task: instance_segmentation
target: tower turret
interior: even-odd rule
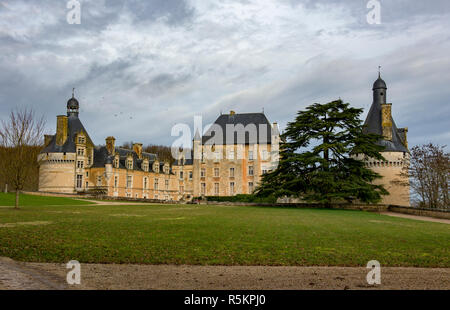
[[[75,99],[74,94],[75,87],[74,89],[73,87],[72,98],[69,99],[67,103],[67,116],[74,116],[78,117],[79,113],[79,103],[77,99]]]

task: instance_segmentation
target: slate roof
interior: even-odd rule
[[[191,154],[190,159],[185,158],[183,165],[193,165],[193,152],[191,149]],[[172,165],[177,166],[182,166],[180,160],[175,160],[174,164]]]
[[[381,109],[381,103],[375,101],[372,105],[364,124],[365,126],[364,133],[372,133],[382,135]],[[384,151],[401,152],[410,152],[405,146],[403,142],[402,136],[399,134],[403,129],[398,129],[393,119],[392,120],[392,141],[382,139],[376,143],[385,147]]]
[[[252,128],[251,124],[256,125],[256,134],[250,135],[248,131],[245,132],[245,141],[241,141],[247,144],[271,144],[272,127],[264,113],[243,113],[239,114],[224,114],[220,116],[208,130],[202,138],[202,144],[228,145],[241,143],[238,139],[238,135],[236,131],[234,131],[234,136],[230,134],[227,134],[227,125],[235,125],[241,124],[247,128]],[[219,128],[223,131],[221,136],[219,132],[216,137],[215,128]]]
[[[56,135],[54,135],[50,142],[40,153],[75,153],[76,149],[75,138],[78,133],[83,132],[86,136],[88,142],[93,144],[86,130],[80,120],[77,116],[72,114],[68,118],[68,137],[64,145],[60,146],[56,145]]]
[[[153,164],[157,159],[157,155],[155,154],[144,152],[142,154],[143,159],[139,159],[137,154],[132,150],[116,147],[115,150],[116,154],[119,154],[119,169],[126,169],[126,159],[130,154],[133,158],[133,170],[139,171],[143,171],[142,166],[144,159],[145,158],[149,159],[149,171],[153,171]],[[103,168],[108,163],[113,163],[115,156],[109,156],[106,146],[98,146],[94,148],[94,159],[93,168]],[[163,173],[164,161],[159,163],[160,166],[159,173]],[[172,170],[169,171],[172,173]]]

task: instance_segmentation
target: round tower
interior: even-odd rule
[[[410,206],[409,180],[405,169],[409,163],[409,153],[406,134],[408,128],[397,128],[392,116],[392,104],[387,102],[387,86],[379,71],[378,78],[374,83],[372,88],[373,94],[373,102],[366,119],[364,131],[370,133],[381,135],[383,137],[376,143],[385,148],[381,153],[385,160],[381,161],[373,159],[358,158],[365,161],[367,166],[383,177],[375,182],[378,184],[382,184],[390,194],[383,197],[382,204],[393,205]]]

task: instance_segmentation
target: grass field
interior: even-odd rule
[[[369,260],[377,260],[384,266],[450,267],[450,227],[446,224],[424,222],[356,211],[301,209],[258,207],[241,207],[190,205],[120,206],[96,205],[80,205],[77,200],[42,197],[25,197],[21,199],[29,205],[19,210],[11,208],[0,208],[0,255],[23,261],[64,263],[74,259],[84,263],[194,264],[209,265],[304,265],[365,266]],[[0,206],[11,198],[0,195]],[[43,198],[46,202],[36,202],[38,198]]]
[[[19,207],[24,206],[32,206],[55,205],[85,205],[90,203],[86,201],[62,197],[47,197],[43,196],[27,195],[21,194],[19,197]],[[10,193],[6,194],[4,193],[0,193],[0,206],[15,206],[15,193]]]

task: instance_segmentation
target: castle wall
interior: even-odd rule
[[[171,174],[148,172],[124,169],[120,169],[109,167],[110,171],[106,168],[93,168],[89,169],[89,183],[92,184],[89,188],[101,187],[106,188],[108,196],[115,197],[123,197],[145,199],[174,200],[177,201],[181,198],[178,189],[178,181],[175,175]],[[128,177],[131,177],[131,186],[128,186]],[[155,179],[158,179],[158,185],[155,189]],[[144,178],[147,178],[147,185],[145,186]],[[168,182],[168,187],[166,187],[166,179]]]
[[[61,193],[75,193],[75,164],[76,158],[75,153],[69,153],[65,155],[62,153],[51,153],[47,154],[45,153],[39,155],[38,160],[40,164],[39,169],[39,191]]]
[[[384,187],[390,194],[383,197],[382,204],[391,205],[410,206],[410,190],[408,177],[402,174],[403,170],[409,163],[409,156],[407,153],[397,152],[381,152],[386,161],[381,161],[370,159],[365,161],[367,166],[368,167],[382,176],[383,178],[376,180],[373,184],[382,184]],[[363,160],[360,156],[359,160]]]

